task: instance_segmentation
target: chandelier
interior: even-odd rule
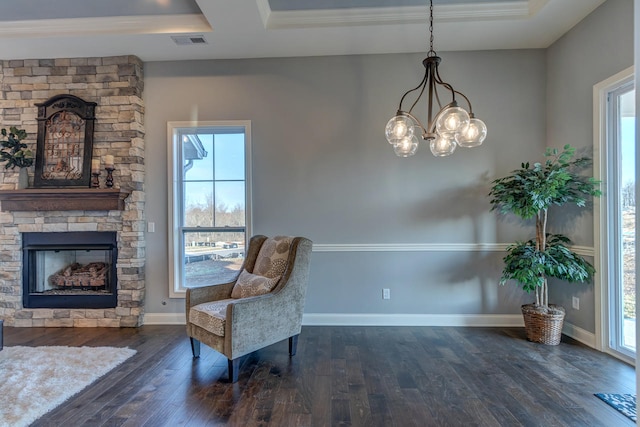
[[[441,59],[433,49],[433,1],[430,0],[429,30],[430,34],[430,48],[423,62],[425,73],[421,83],[416,87],[408,91],[402,96],[396,115],[387,122],[385,131],[387,140],[394,148],[395,154],[400,157],[408,157],[414,155],[418,147],[419,141],[417,133],[421,133],[422,140],[429,141],[430,148],[433,155],[438,157],[449,156],[454,152],[457,146],[464,147],[475,147],[481,145],[487,135],[487,127],[482,120],[475,118],[469,99],[463,94],[441,79],[438,69]],[[426,127],[411,113],[426,90],[427,94],[427,123]],[[408,95],[419,90],[418,95],[408,111],[402,109],[403,102]],[[443,106],[438,91],[438,86],[450,93],[451,101]],[[465,99],[469,111],[457,105],[456,94]],[[434,104],[437,104],[438,111],[434,116]]]

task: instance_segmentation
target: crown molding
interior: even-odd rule
[[[63,36],[81,36],[101,34],[157,34],[203,32],[209,32],[213,29],[201,14],[181,14],[179,15],[159,15],[104,17],[86,18],[50,19],[3,22],[0,26],[0,38],[17,38]]]
[[[423,24],[429,20],[429,8],[421,6],[339,9],[327,9],[288,11],[272,11],[267,0],[257,0],[257,5],[264,27],[268,29],[303,28],[361,25],[400,24]],[[434,9],[434,19],[441,22],[456,21],[479,20],[518,19],[528,18],[536,14],[549,0],[523,0],[519,1],[484,3],[441,5]]]

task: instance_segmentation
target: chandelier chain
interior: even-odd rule
[[[396,115],[389,120],[385,128],[386,139],[393,147],[395,154],[400,157],[408,157],[414,155],[418,147],[420,137],[429,143],[429,147],[433,155],[437,157],[450,156],[458,146],[469,148],[476,147],[482,144],[487,134],[487,128],[485,123],[474,116],[470,102],[467,97],[441,78],[439,71],[439,66],[441,59],[434,50],[434,23],[433,0],[429,0],[429,50],[426,57],[422,62],[425,69],[423,78],[419,85],[403,94],[398,107]],[[413,112],[414,109],[425,94],[427,103],[426,107],[426,122],[422,123]],[[409,110],[403,110],[403,103],[410,93],[412,99],[419,90]],[[445,98],[441,98],[439,88],[445,90],[450,93],[451,100],[447,103]],[[460,96],[467,104],[469,110],[457,105],[456,95]]]
[[[429,22],[430,42],[430,49],[428,53],[428,56],[433,56],[437,55],[433,48],[434,37],[433,32],[433,1],[431,0],[430,3],[430,15]]]

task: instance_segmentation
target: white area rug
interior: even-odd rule
[[[15,346],[5,348],[0,353],[0,427],[16,427],[27,426],[135,354],[135,350],[111,347],[75,347],[53,346],[33,347]]]

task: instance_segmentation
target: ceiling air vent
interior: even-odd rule
[[[206,40],[203,35],[184,35],[180,36],[171,36],[171,38],[176,44],[180,46],[193,45],[199,45],[208,44]]]

